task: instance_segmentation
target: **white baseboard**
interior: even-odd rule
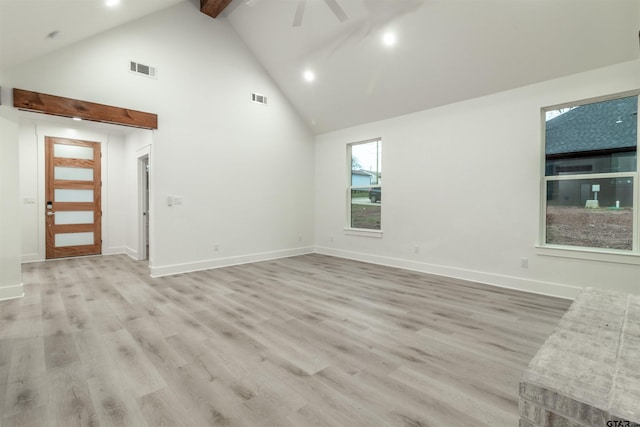
[[[21,262],[24,263],[40,262],[45,260],[44,257],[39,254],[35,253],[37,254],[23,254],[21,257]]]
[[[123,246],[121,247],[113,247],[104,249],[102,255],[112,255],[123,254],[127,253],[127,248]]]
[[[21,282],[20,284],[11,286],[0,287],[0,301],[8,300],[12,299],[21,298],[24,296],[23,284]]]
[[[197,271],[226,267],[236,265],[265,261],[275,259],[314,253],[314,247],[304,247],[292,249],[260,253],[208,260],[189,263],[179,264],[164,266],[155,266],[151,267],[151,277],[158,277],[178,274]]]
[[[581,292],[582,288],[555,283],[539,281],[517,277],[483,272],[431,264],[408,260],[348,251],[320,246],[316,246],[315,251],[316,253],[398,268],[475,282],[505,288],[573,300]]]
[[[139,260],[138,256],[138,251],[131,248],[127,247],[125,253],[131,258],[137,261],[138,260]]]
[[[519,277],[496,274],[426,263],[403,259],[368,254],[319,246],[315,246],[252,254],[179,264],[150,267],[152,277],[158,277],[256,262],[307,254],[316,253],[420,272],[475,282],[500,287],[563,298],[568,299],[574,299],[583,288],[556,283],[533,280]],[[0,289],[0,300],[22,297],[22,285]],[[130,248],[110,248],[103,255],[125,254],[137,261],[138,252]],[[22,263],[44,261],[36,254],[22,255]]]

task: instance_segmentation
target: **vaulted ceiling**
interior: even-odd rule
[[[217,20],[228,22],[245,42],[303,118],[316,134],[430,108],[634,59],[639,58],[640,0],[263,0],[233,0],[224,8],[228,0],[202,0],[204,6],[224,10]],[[200,7],[197,0],[122,0],[116,11],[104,9],[104,0],[0,0],[0,70],[54,50],[182,1],[189,1],[196,10]]]
[[[640,54],[638,35],[640,28],[640,0],[336,0],[349,18],[341,23],[325,0],[308,0],[301,25],[293,26],[298,0],[234,0],[226,10],[227,18],[291,101],[316,132],[324,132],[434,107],[638,58]],[[313,82],[306,82],[302,74],[308,69],[316,74]],[[393,46],[384,45],[385,34],[393,34],[396,40]]]

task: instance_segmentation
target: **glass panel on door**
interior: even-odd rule
[[[61,247],[83,245],[94,245],[94,232],[80,232],[78,233],[60,233],[55,235],[55,247]]]
[[[94,157],[94,152],[92,147],[81,146],[61,144],[54,144],[54,157],[61,158],[68,158],[81,159],[92,160]]]
[[[57,225],[82,224],[94,224],[94,211],[59,211],[55,213],[55,220],[54,224]]]
[[[93,169],[89,168],[83,168],[65,167],[55,166],[54,169],[54,179],[59,180],[93,181]]]
[[[87,190],[65,189],[54,189],[54,202],[93,202],[94,193],[93,190]]]

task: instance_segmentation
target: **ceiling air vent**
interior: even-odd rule
[[[130,60],[130,71],[139,74],[152,78],[157,78],[157,68],[135,62]]]
[[[252,93],[251,96],[252,101],[256,103],[265,104],[267,104],[267,97],[263,95],[255,93]]]

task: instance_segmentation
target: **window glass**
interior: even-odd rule
[[[633,210],[633,178],[576,179],[552,181],[547,183],[547,192],[550,199],[547,203],[546,216],[546,243],[550,244],[615,249],[632,250]],[[588,203],[593,206],[587,208]]]
[[[637,251],[638,244],[634,240],[634,225],[636,200],[638,124],[637,120],[638,96],[627,96],[608,100],[571,106],[545,111],[545,218],[544,243],[550,245],[572,246]]]
[[[349,171],[350,179],[348,191],[349,197],[348,208],[349,228],[381,230],[382,188],[381,154],[381,139],[347,145],[350,160]]]
[[[545,136],[546,176],[569,174],[594,173],[635,172],[637,167],[636,151],[637,145],[637,114],[638,96],[633,96],[546,111]]]

